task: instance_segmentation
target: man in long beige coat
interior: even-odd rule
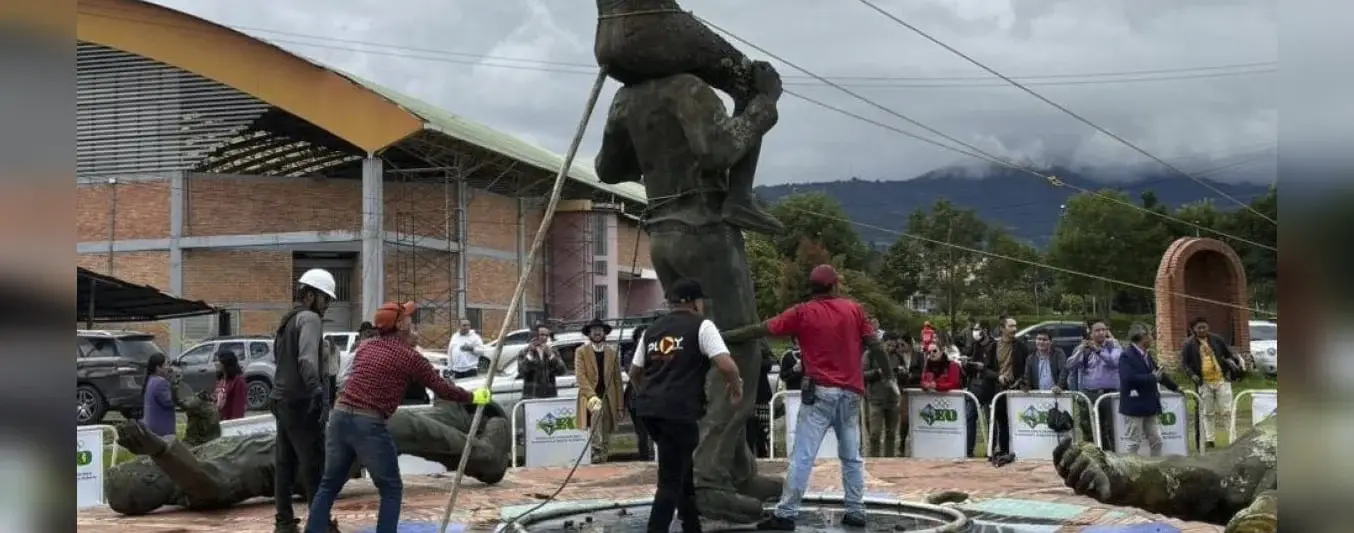
[[[583,332],[590,340],[576,351],[574,360],[578,391],[578,412],[587,414],[579,416],[579,429],[591,429],[594,423],[598,424],[593,440],[594,462],[605,462],[609,453],[609,442],[623,408],[623,387],[620,369],[620,359],[615,346],[606,342],[606,336],[613,330],[611,326],[599,320],[594,320],[583,327]]]

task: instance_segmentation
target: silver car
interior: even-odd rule
[[[173,365],[179,369],[185,382],[197,391],[214,389],[216,380],[216,354],[223,350],[233,352],[241,365],[247,385],[247,410],[266,410],[268,398],[271,391],[275,367],[273,357],[273,338],[266,336],[223,336],[207,339],[183,352],[173,361]]]

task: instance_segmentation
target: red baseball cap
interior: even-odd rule
[[[838,280],[838,276],[834,267],[828,264],[824,264],[814,267],[810,274],[810,283],[821,286],[832,286],[837,284]]]

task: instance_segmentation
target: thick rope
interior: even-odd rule
[[[511,319],[520,305],[537,256],[544,245],[558,205],[568,172],[579,148],[606,78],[606,74],[603,70],[598,73],[573,139],[561,167],[556,176],[546,209],[530,250],[525,259],[517,285],[496,338],[501,339],[507,334]],[[460,458],[453,484],[438,529],[438,533],[445,533],[458,496],[472,447],[483,420],[485,408],[476,409]],[[495,348],[484,387],[491,390],[505,342],[499,342]]]

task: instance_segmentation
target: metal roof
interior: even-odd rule
[[[564,163],[564,156],[516,137],[451,113],[435,106],[376,83],[328,66],[324,67],[381,96],[402,107],[425,122],[425,129],[437,132],[457,140],[469,143],[532,165],[548,172],[557,172]],[[637,202],[647,202],[643,186],[637,183],[609,184],[603,183],[597,176],[591,164],[581,164],[576,156],[568,174],[569,178],[595,188]]]
[[[151,286],[137,285],[114,277],[96,273],[77,266],[77,323],[91,322],[128,322],[151,321],[214,314],[218,310],[202,301],[193,301],[171,296]]]

